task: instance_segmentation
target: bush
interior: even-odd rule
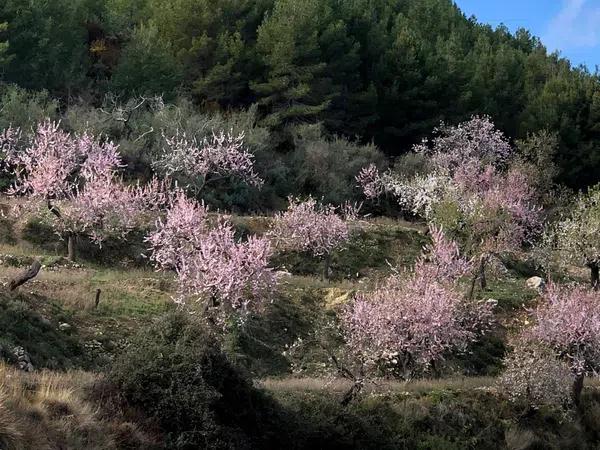
[[[287,435],[281,431],[278,411],[274,402],[252,386],[251,382],[233,366],[221,350],[217,340],[196,320],[182,312],[174,312],[160,319],[133,339],[129,350],[116,361],[109,376],[131,404],[145,411],[159,422],[166,435],[168,448],[278,448],[287,444],[279,441]]]
[[[571,405],[571,387],[573,383],[573,376],[567,364],[557,359],[555,354],[549,349],[531,344],[525,346],[521,345],[508,355],[505,361],[505,370],[499,380],[500,387],[512,402],[521,402],[535,409],[545,406],[559,409]]]
[[[42,91],[38,92],[25,90],[15,85],[7,85],[0,88],[0,130],[11,126],[16,127],[20,127],[23,131],[28,132],[39,122],[47,118],[53,119],[57,118],[58,102],[50,97],[47,91]]]
[[[294,143],[295,149],[291,156],[290,167],[295,170],[296,184],[296,189],[322,199],[324,203],[341,204],[347,200],[360,197],[355,178],[361,169],[371,163],[381,167],[385,165],[383,153],[373,144],[365,145],[339,137],[329,138],[325,135],[319,125],[307,125],[297,127],[294,131]]]

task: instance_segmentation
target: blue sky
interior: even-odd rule
[[[512,31],[521,27],[529,29],[534,35],[538,36],[550,51],[559,50],[561,55],[571,60],[574,65],[585,64],[591,71],[595,70],[596,65],[600,66],[600,0],[454,0],[467,16],[475,15],[479,21],[496,26],[502,23]]]

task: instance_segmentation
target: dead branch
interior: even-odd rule
[[[41,263],[39,260],[35,260],[31,266],[25,271],[20,274],[9,282],[9,290],[13,291],[30,280],[37,276],[41,268]]]

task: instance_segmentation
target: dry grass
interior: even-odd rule
[[[69,449],[104,449],[156,447],[150,438],[133,424],[116,415],[109,418],[102,414],[97,406],[91,403],[87,394],[98,379],[95,375],[83,372],[58,373],[45,371],[33,374],[28,374],[0,365],[0,449],[24,449],[47,450],[60,448]]]
[[[383,392],[421,394],[442,390],[465,391],[483,388],[492,388],[497,380],[492,377],[461,377],[459,378],[435,379],[427,379],[404,382],[383,380],[370,383],[365,387],[365,393],[376,393]],[[314,378],[267,378],[256,383],[262,388],[276,392],[334,392],[338,393],[345,392],[350,388],[351,382],[344,379]]]
[[[96,289],[102,289],[101,302],[101,312],[114,316],[161,312],[170,300],[172,285],[172,280],[167,276],[150,271],[140,270],[84,269],[59,268],[61,270],[50,270],[42,268],[38,277],[20,288],[23,292],[37,294],[56,301],[64,306],[77,311],[93,309]],[[0,267],[0,280],[5,283],[23,269],[10,267]]]

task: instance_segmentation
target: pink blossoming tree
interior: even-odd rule
[[[508,354],[504,360],[504,369],[498,380],[498,386],[511,402],[524,402],[534,409],[547,406],[559,409],[572,404],[571,389],[573,385],[573,375],[568,365],[565,361],[558,359],[554,351],[538,343],[527,343],[517,340],[514,350]]]
[[[164,136],[165,144],[164,152],[160,159],[155,163],[155,167],[169,176],[180,174],[194,182],[197,191],[201,191],[206,184],[230,176],[238,178],[250,185],[260,187],[264,182],[254,170],[253,155],[244,148],[244,134],[234,135],[231,131],[226,133],[222,132],[213,133],[212,137],[199,141],[195,138],[190,138],[184,133],[178,133],[173,137]]]
[[[430,172],[408,178],[388,172],[380,175],[374,167],[364,168],[357,180],[368,198],[385,191],[396,197],[402,208],[434,224],[441,226],[460,242],[465,252],[480,261],[480,268],[477,274],[483,289],[486,285],[485,266],[490,257],[517,250],[534,235],[541,231],[541,210],[535,205],[536,193],[527,175],[517,163],[513,164],[513,152],[507,140],[493,125],[488,118],[474,117],[469,121],[454,127],[443,126],[435,130],[437,135],[431,142],[425,141],[415,147],[415,151],[427,156]]]
[[[324,258],[324,265],[323,278],[328,279],[330,270],[331,252],[345,243],[349,240],[349,229],[345,220],[336,212],[336,208],[330,205],[321,205],[313,198],[303,201],[289,197],[288,209],[274,217],[269,234],[279,249],[292,250],[310,253],[316,257]]]
[[[75,240],[77,236],[86,235],[99,245],[108,236],[123,237],[138,224],[149,204],[149,189],[159,186],[155,183],[143,188],[126,186],[117,179],[117,172],[123,165],[116,145],[109,141],[104,141],[86,133],[74,136],[60,129],[58,123],[47,121],[39,124],[33,137],[23,149],[13,145],[3,145],[5,160],[14,177],[14,183],[9,190],[9,194],[25,199],[24,208],[37,214],[46,208],[51,214],[52,224],[59,235],[67,238],[69,259],[75,259]],[[4,136],[12,134],[5,131]]]
[[[387,373],[406,379],[428,372],[451,351],[462,351],[487,330],[492,321],[494,302],[476,302],[465,299],[465,295],[457,287],[457,280],[472,271],[471,263],[459,255],[457,245],[445,237],[441,230],[432,228],[433,243],[417,262],[413,271],[404,275],[398,274],[394,275],[372,292],[358,294],[342,315],[342,325],[350,351],[358,360],[364,373]]]
[[[579,286],[561,286],[554,284],[549,284],[543,295],[543,301],[533,312],[534,326],[523,333],[521,338],[525,342],[540,343],[554,350],[557,356],[568,363],[574,378],[572,394],[574,402],[578,404],[583,386],[584,376],[590,373],[596,373],[600,368],[600,311],[598,307],[600,300],[600,295],[597,291]]]
[[[211,220],[204,205],[186,197],[180,190],[175,196],[163,219],[158,220],[155,230],[146,238],[152,252],[151,259],[160,270],[175,270],[177,277],[177,294],[176,301],[181,304],[196,303],[202,305],[201,310],[210,318],[222,324],[234,314],[240,315],[260,309],[277,283],[277,275],[268,265],[272,250],[269,239],[252,236],[243,242],[236,239],[232,225],[222,218]]]

